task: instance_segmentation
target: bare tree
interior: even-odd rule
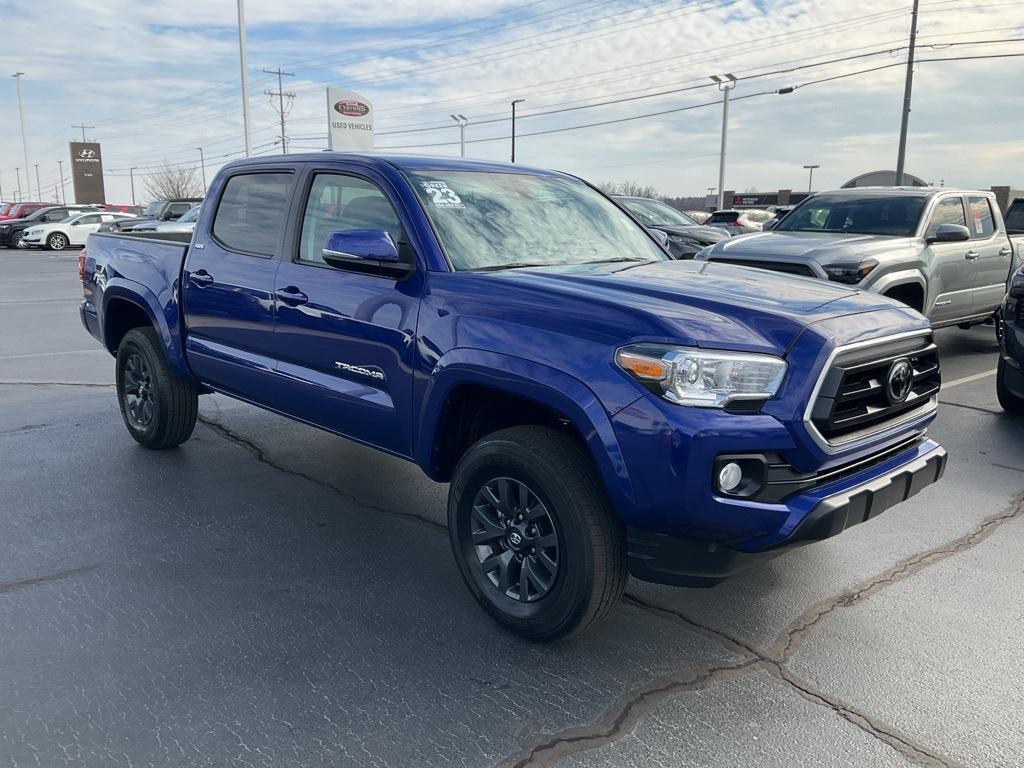
[[[598,188],[607,194],[612,195],[621,195],[635,197],[641,197],[656,198],[659,196],[657,190],[653,187],[649,185],[642,185],[634,181],[627,180],[622,182],[604,182],[597,184]]]
[[[172,167],[166,165],[146,176],[145,191],[148,197],[153,200],[184,199],[202,197],[204,192],[202,185],[197,178],[196,169],[191,167]]]

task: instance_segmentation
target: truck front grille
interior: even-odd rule
[[[930,334],[879,342],[842,351],[834,357],[820,384],[810,416],[810,425],[830,445],[837,446],[867,437],[897,425],[934,406],[941,380],[938,352]]]
[[[815,277],[813,270],[808,265],[787,262],[783,262],[756,260],[747,261],[738,259],[718,258],[708,260],[717,263],[730,264],[740,266],[750,267],[802,276]]]

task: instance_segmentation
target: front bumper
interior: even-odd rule
[[[702,540],[651,533],[632,528],[628,529],[628,556],[631,575],[641,580],[681,586],[712,586],[750,566],[798,546],[832,537],[851,527],[873,518],[939,480],[945,471],[947,452],[935,442],[928,440],[890,462],[869,469],[847,482],[837,483],[798,498],[810,507],[784,538],[761,548],[739,548]]]
[[[23,242],[27,245],[37,247],[41,246],[43,243],[43,235],[38,233],[30,235],[28,233],[24,233],[22,237]]]

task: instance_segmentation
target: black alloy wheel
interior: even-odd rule
[[[499,477],[486,482],[480,489],[473,503],[470,533],[481,572],[502,594],[518,602],[527,603],[542,599],[550,592],[558,577],[559,565],[559,541],[554,522],[542,500],[524,483],[513,478]]]
[[[140,430],[148,429],[153,420],[155,409],[154,384],[152,374],[148,365],[140,353],[136,352],[128,356],[125,362],[123,377],[123,394],[127,418],[133,427]]]

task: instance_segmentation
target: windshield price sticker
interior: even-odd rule
[[[437,208],[458,209],[462,209],[466,207],[459,196],[444,181],[426,181],[421,183],[425,192],[430,195],[432,204]]]

